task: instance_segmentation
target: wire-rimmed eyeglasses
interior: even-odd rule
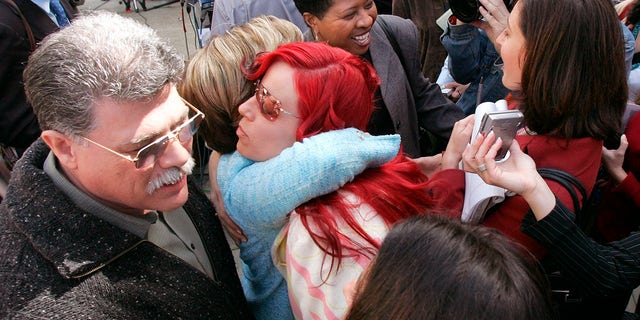
[[[146,167],[156,162],[156,161],[164,152],[171,141],[176,138],[182,143],[188,142],[197,131],[204,117],[203,113],[188,102],[181,98],[184,103],[192,110],[196,113],[195,115],[184,122],[176,128],[167,134],[157,139],[140,149],[134,157],[120,153],[88,138],[82,137],[85,140],[112,153],[132,162],[133,162],[137,169]]]

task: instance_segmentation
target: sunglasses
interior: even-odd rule
[[[290,112],[282,108],[281,102],[269,93],[268,89],[263,86],[259,79],[255,84],[256,85],[255,92],[255,96],[257,100],[261,107],[261,112],[267,119],[271,121],[275,121],[281,113],[297,118],[297,116]]]
[[[164,153],[171,141],[177,138],[183,144],[189,141],[197,131],[201,123],[204,118],[204,114],[188,102],[181,98],[184,103],[197,114],[187,120],[169,133],[157,139],[140,149],[134,157],[120,153],[109,148],[86,137],[81,137],[85,140],[112,153],[121,157],[134,163],[135,167],[138,169],[149,166],[155,163],[158,158]]]

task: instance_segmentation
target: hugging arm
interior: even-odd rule
[[[242,229],[231,219],[226,211],[220,190],[217,180],[217,168],[221,156],[222,155],[213,150],[208,163],[210,189],[211,187],[210,199],[216,210],[216,215],[231,238],[237,243],[246,242],[248,240]]]
[[[400,139],[398,135],[372,136],[357,129],[349,128],[322,133],[306,139],[301,143],[297,142],[291,147],[284,150],[275,158],[262,162],[254,162],[243,157],[237,152],[222,157],[218,166],[218,181],[226,209],[235,221],[251,221],[250,226],[239,225],[243,228],[268,227],[278,228],[283,225],[287,214],[301,204],[316,197],[337,190],[367,168],[379,166],[391,160],[399,153]]]
[[[632,202],[636,207],[640,208],[640,183],[635,174],[631,171],[626,171],[623,166],[629,143],[625,134],[624,133],[621,137],[620,145],[618,149],[610,150],[606,149],[603,145],[602,150],[602,161],[610,176],[612,181],[615,185],[613,192],[623,194],[628,201]]]

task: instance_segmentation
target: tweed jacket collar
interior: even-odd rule
[[[144,240],[82,210],[73,203],[61,190],[57,189],[49,177],[43,170],[43,164],[50,150],[40,138],[27,151],[16,165],[6,198],[8,213],[13,222],[30,240],[34,248],[54,264],[61,275],[68,278],[79,277],[101,267]],[[100,237],[103,241],[94,241]]]

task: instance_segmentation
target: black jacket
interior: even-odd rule
[[[42,167],[50,149],[39,139],[27,151],[15,167],[7,196],[0,206],[0,318],[97,319],[242,319],[251,318],[236,271],[233,258],[219,221],[214,217],[214,210],[207,198],[192,182],[189,186],[189,199],[183,207],[199,232],[210,258],[216,279],[212,280],[189,264],[144,240],[112,225],[79,208],[57,189]]]
[[[26,31],[20,16],[4,0],[0,0],[0,143],[21,149],[25,149],[39,136],[40,132],[36,117],[26,99],[24,92],[22,74],[31,50]],[[47,35],[58,30],[57,26],[48,16],[45,12],[30,0],[13,0],[28,21],[37,43],[41,42]],[[70,20],[75,17],[75,8],[66,0],[60,0]]]

